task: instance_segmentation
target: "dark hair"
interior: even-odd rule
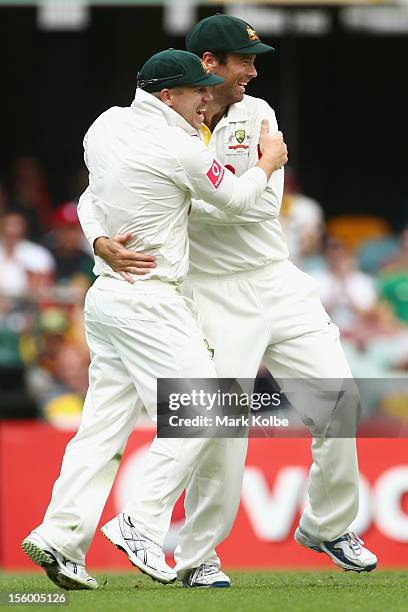
[[[220,65],[226,65],[227,63],[227,59],[230,54],[229,52],[216,52],[212,53],[217,59]]]

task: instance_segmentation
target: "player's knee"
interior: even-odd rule
[[[350,434],[355,433],[362,414],[361,397],[359,389],[355,380],[353,379],[346,379],[343,385],[342,394],[343,392],[343,399],[342,405],[343,411],[343,418],[347,418],[347,425],[351,427]]]

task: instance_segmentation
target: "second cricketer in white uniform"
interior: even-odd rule
[[[234,217],[216,210],[205,202],[194,202],[189,221],[190,267],[185,291],[198,306],[204,331],[214,349],[217,374],[221,377],[255,377],[262,360],[276,379],[346,379],[352,376],[340,343],[339,332],[321,305],[317,283],[288,261],[287,243],[278,219],[283,189],[283,169],[273,174],[259,203],[244,215]],[[247,83],[256,76],[254,61],[256,55],[273,49],[261,43],[253,27],[240,19],[218,14],[200,21],[187,36],[186,49],[197,54],[212,72],[225,78],[225,83],[214,88],[214,99],[207,109],[202,135],[210,150],[239,177],[258,160],[257,134],[262,118],[266,116],[272,129],[277,129],[274,111],[262,100],[244,95]],[[308,491],[309,503],[302,515],[295,537],[297,542],[319,552],[325,552],[338,566],[355,571],[368,571],[375,568],[377,559],[348,528],[358,511],[358,469],[355,439],[351,437],[314,439],[312,445],[313,464],[310,471]],[[213,440],[212,452],[199,463],[186,489],[186,523],[181,532],[181,547],[176,553],[178,572],[191,586],[218,579],[212,569],[205,578],[205,567],[219,567],[219,560],[213,548],[229,533],[238,507],[246,450],[246,440]],[[126,253],[120,258],[120,243],[100,243],[100,254],[123,272],[136,269],[137,261],[128,261]],[[214,463],[223,467],[226,505],[220,503],[210,477]],[[92,237],[107,235],[102,224]],[[310,405],[310,413],[301,415],[310,423],[314,407]]]
[[[155,55],[142,67],[138,91],[132,106],[111,108],[96,119],[84,138],[85,159],[90,172],[90,188],[98,199],[98,211],[110,233],[134,232],[134,249],[153,249],[157,257],[157,267],[131,286],[104,262],[99,262],[97,279],[85,298],[85,329],[91,356],[88,391],[79,430],[66,449],[60,475],[54,486],[52,498],[42,523],[22,543],[23,549],[33,561],[44,568],[52,581],[64,588],[97,589],[97,581],[86,573],[85,557],[111,487],[128,437],[133,430],[143,405],[152,417],[156,417],[156,382],[158,378],[216,378],[216,372],[201,331],[187,299],[180,294],[179,286],[188,269],[187,218],[192,196],[203,198],[227,212],[246,212],[262,194],[273,170],[287,161],[286,148],[280,135],[269,135],[266,122],[262,130],[263,156],[257,165],[238,179],[221,165],[200,141],[197,131],[203,120],[206,105],[211,99],[210,88],[223,80],[206,71],[198,56],[173,49]],[[153,578],[165,583],[176,580],[176,572],[166,564],[161,545],[169,526],[173,506],[187,484],[195,465],[211,443],[209,439],[156,439],[149,452],[144,477],[146,485],[123,512],[104,526],[103,531],[110,541],[126,552],[131,562]]]
[[[205,332],[215,349],[215,361],[218,376],[255,377],[262,360],[276,379],[340,379],[352,377],[339,340],[339,332],[321,305],[317,283],[288,261],[287,241],[282,232],[278,218],[283,190],[283,169],[273,174],[263,198],[273,205],[264,209],[263,219],[258,218],[258,207],[235,219],[211,209],[203,212],[203,206],[194,206],[189,220],[190,262],[187,290],[199,308]],[[238,176],[257,162],[257,145],[254,136],[262,118],[266,115],[272,128],[278,130],[274,113],[264,101],[244,95],[245,85],[256,73],[253,62],[261,44],[256,33],[250,25],[238,19],[222,15],[216,15],[200,21],[187,36],[186,48],[200,56],[211,71],[224,78],[226,82],[214,89],[214,98],[206,113],[205,123],[212,131],[208,145],[224,163],[232,166]],[[308,488],[309,504],[303,513],[295,537],[298,542],[313,549],[325,552],[341,567],[358,571],[374,569],[377,560],[348,529],[358,511],[358,471],[355,439],[344,438],[314,438],[312,445],[313,464],[311,468]],[[226,454],[226,480],[237,474],[238,455],[243,467],[245,451],[241,440],[222,441],[226,444],[219,451]],[[203,481],[198,478],[191,481],[187,490],[186,503],[200,492],[207,508],[211,491],[207,493],[202,487]],[[306,420],[314,419],[314,406],[310,406],[309,413],[301,415]],[[186,523],[186,538],[190,529],[194,529],[194,520]],[[199,503],[191,513],[196,514]]]

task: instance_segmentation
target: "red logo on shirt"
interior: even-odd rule
[[[249,149],[249,145],[239,144],[238,145],[234,145],[228,146],[228,149],[232,150],[243,149]]]
[[[217,189],[221,183],[223,179],[225,172],[224,167],[215,160],[214,160],[210,169],[207,173],[207,176],[212,184]]]

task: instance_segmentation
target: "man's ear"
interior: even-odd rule
[[[202,61],[209,70],[212,71],[219,65],[218,59],[210,52],[205,52],[202,57]]]
[[[172,107],[173,103],[173,97],[172,93],[170,89],[162,89],[160,92],[160,100],[165,104],[171,107]]]

